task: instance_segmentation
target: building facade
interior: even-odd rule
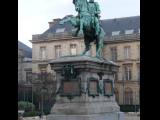
[[[140,41],[139,34],[134,34],[136,35],[131,34],[133,35],[123,36],[123,40],[119,35],[119,39],[117,35],[116,41],[115,38],[111,38],[111,39],[105,42],[106,46],[104,49],[104,57],[109,59],[117,63],[120,67],[119,66],[119,71],[115,76],[115,91],[117,102],[121,105],[139,105],[139,94],[140,84],[139,86],[140,80]]]
[[[105,58],[116,62],[120,66],[119,71],[115,76],[115,91],[117,102],[121,105],[139,105],[139,91],[140,85],[139,87],[140,75],[140,25],[139,21],[140,17],[138,16],[131,17],[113,19],[101,20],[101,25],[106,33],[106,36],[104,41],[103,56]],[[46,72],[52,74],[56,81],[56,75],[54,71],[52,71],[50,66],[48,62],[61,56],[73,55],[77,55],[81,54],[84,49],[84,42],[83,37],[72,37],[72,32],[74,29],[70,23],[67,23],[63,25],[59,25],[59,19],[54,19],[53,22],[49,22],[49,29],[42,34],[37,35],[33,35],[31,42],[32,42],[32,73],[41,73]],[[91,51],[91,56],[95,56],[96,50],[94,43],[92,43]]]
[[[32,78],[32,49],[24,44],[22,42],[18,41],[18,83],[27,83],[31,82]]]

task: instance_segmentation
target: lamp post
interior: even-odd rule
[[[32,94],[32,105],[33,103],[33,82],[32,85],[32,92],[31,90]],[[32,107],[32,113],[33,111],[33,105]]]
[[[43,109],[44,105],[44,95],[47,91],[47,89],[46,88],[42,88],[41,91],[41,113],[43,117],[44,111],[44,107]]]
[[[137,108],[136,106],[137,100],[137,92],[135,92],[135,112],[137,113],[136,107]]]
[[[43,116],[43,93],[41,93],[41,113]]]
[[[123,83],[122,81],[123,87],[123,105],[125,105],[125,101],[124,88],[124,77],[123,79]]]
[[[32,72],[31,77],[31,93],[32,105],[33,103],[33,82],[34,74]],[[32,107],[32,113],[33,111],[33,105]]]
[[[25,85],[23,84],[24,96],[24,103],[25,101],[26,96],[25,93]]]

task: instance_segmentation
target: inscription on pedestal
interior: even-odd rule
[[[107,96],[113,96],[113,92],[114,94],[113,89],[113,81],[111,80],[104,80],[104,95]]]
[[[61,92],[61,96],[80,96],[80,82],[78,80],[74,81],[76,80],[72,80],[70,81],[62,81]]]
[[[98,80],[89,80],[88,85],[88,92],[89,96],[98,96],[99,95],[98,90],[98,86],[99,88],[98,84]]]

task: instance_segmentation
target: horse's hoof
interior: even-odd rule
[[[96,58],[100,58],[100,55],[98,54],[96,54]]]
[[[79,31],[78,34],[78,36],[83,36],[83,34],[84,36],[83,31]]]
[[[74,37],[77,37],[77,34],[76,33],[72,33],[73,38]]]
[[[83,34],[78,34],[78,37],[83,36]]]

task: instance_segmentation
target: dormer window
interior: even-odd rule
[[[133,34],[134,30],[132,29],[131,30],[127,30],[126,29],[125,34]]]
[[[115,36],[120,34],[120,31],[113,31],[112,34],[112,36]]]
[[[58,28],[56,31],[56,33],[61,33],[65,31],[65,28]]]

